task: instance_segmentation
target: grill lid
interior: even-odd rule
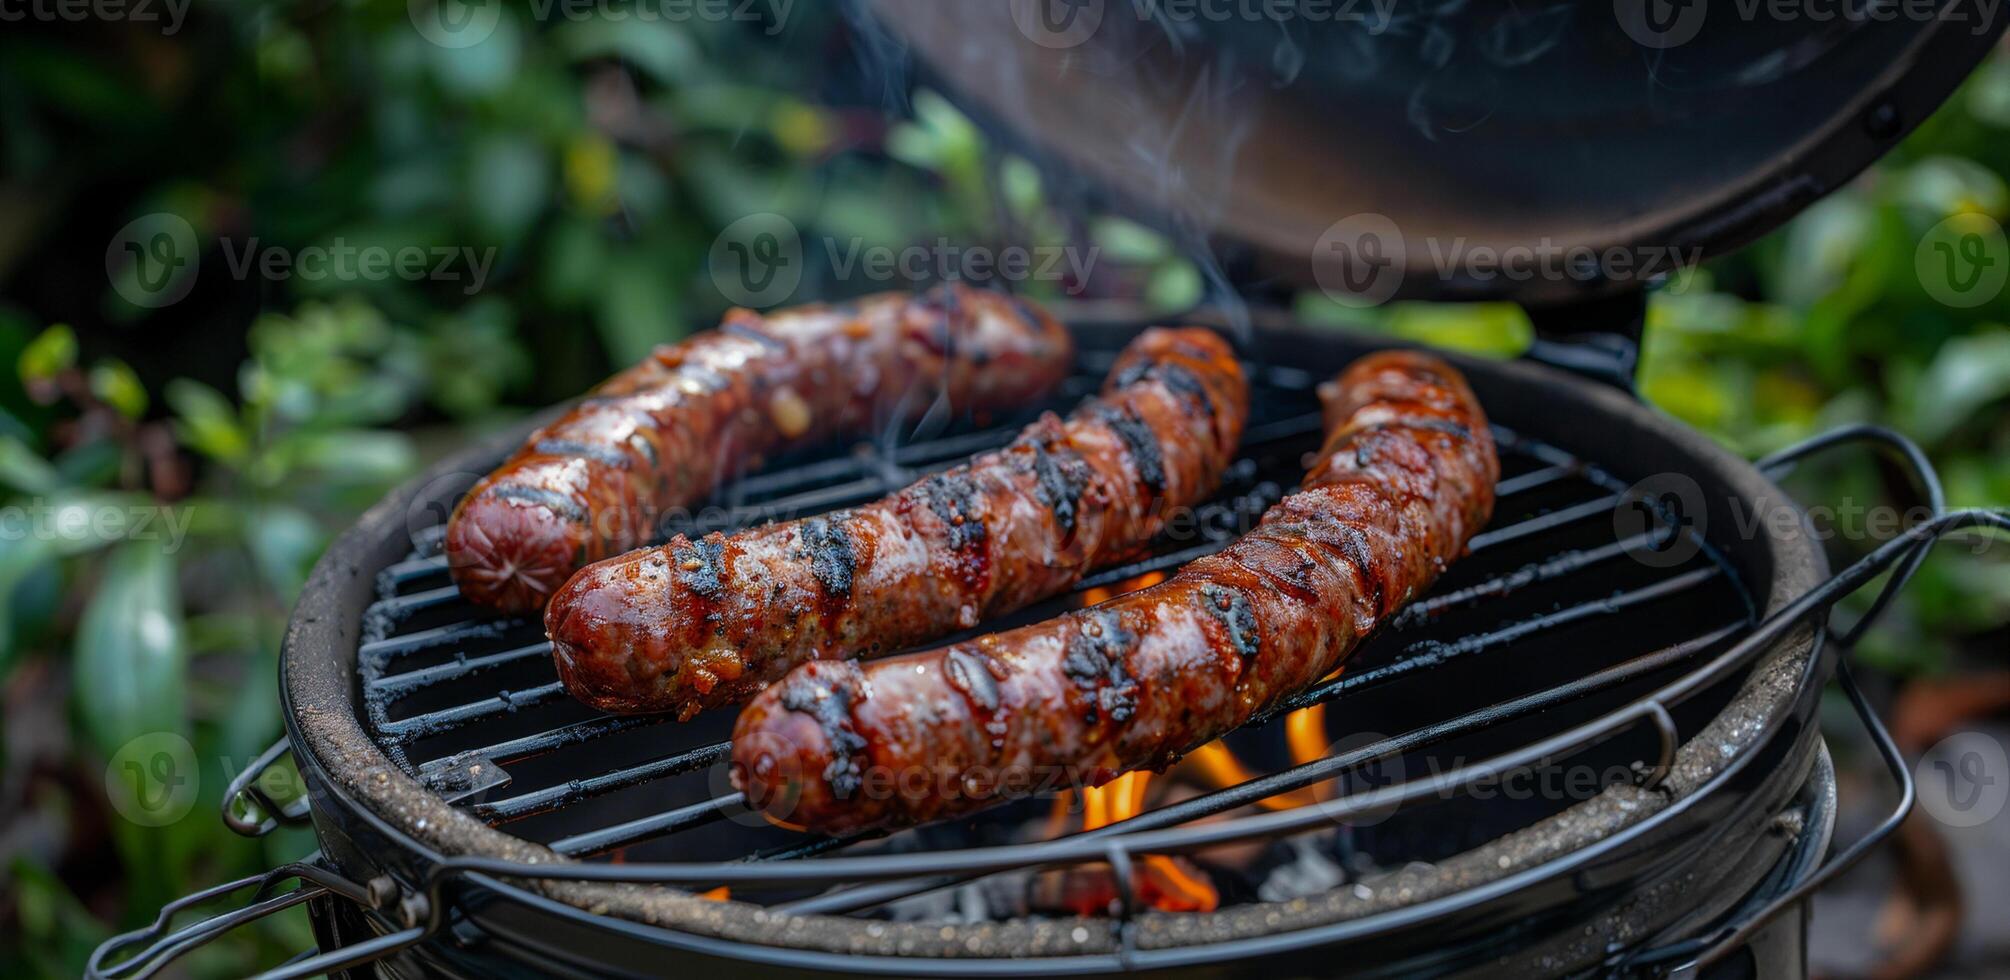
[[[1370,306],[1393,297],[1514,300],[1540,308],[1630,290],[1674,268],[1745,244],[1851,178],[1931,113],[1988,50],[2004,21],[1963,0],[1737,5],[1685,0],[1520,4],[1315,0],[1257,3],[1234,0],[872,0],[877,23],[907,44],[963,105],[1068,188],[1076,183],[1152,223],[1245,258],[1225,270],[1241,286],[1282,279]]]

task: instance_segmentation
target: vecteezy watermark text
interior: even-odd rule
[[[1042,281],[1082,283],[1088,279],[1101,253],[1101,246],[992,246],[956,244],[946,237],[901,247],[867,243],[864,239],[827,237],[808,247],[795,223],[777,213],[759,213],[740,218],[722,230],[707,256],[711,278],[724,297],[741,306],[764,308],[780,305],[793,296],[805,277],[808,263],[821,262],[820,273],[829,281],[916,284],[944,281],[1016,283]]]
[[[483,288],[497,256],[497,248],[447,245],[356,245],[339,236],[329,243],[296,248],[267,244],[254,237],[241,240],[226,238],[220,242],[228,276],[241,282],[250,279],[355,282],[377,282],[394,279],[410,282],[429,281],[461,283],[463,295],[473,295]],[[168,306],[187,296],[201,271],[203,252],[191,223],[171,212],[155,212],[133,220],[114,235],[105,252],[106,273],[115,293],[144,309]]]
[[[329,246],[316,245],[293,250],[262,244],[256,237],[240,242],[224,238],[222,245],[227,266],[232,277],[244,281],[255,274],[260,278],[279,282],[296,277],[306,281],[382,281],[394,278],[405,281],[467,282],[462,291],[467,296],[480,291],[498,253],[494,246],[479,250],[471,246],[356,246],[337,236]]]
[[[1441,282],[1488,283],[1502,280],[1517,283],[1534,281],[1581,282],[1649,281],[1672,276],[1701,262],[1703,248],[1648,244],[1599,248],[1581,244],[1566,244],[1547,237],[1505,244],[1476,243],[1465,237],[1408,239],[1393,219],[1377,213],[1357,213],[1334,223],[1315,242],[1310,259],[1316,280],[1329,298],[1346,306],[1376,306],[1394,297],[1408,276],[1424,271]]]
[[[1009,0],[1010,13],[1015,25],[1026,38],[1046,48],[1065,49],[1081,45],[1097,34],[1112,7],[1128,11],[1138,24],[1163,25],[1244,23],[1255,24],[1359,24],[1371,34],[1384,33],[1393,23],[1395,0]]]
[[[121,505],[71,501],[53,502],[37,497],[24,504],[10,504],[0,508],[0,543],[33,540],[49,542],[98,542],[133,541],[162,542],[166,554],[178,553],[187,537],[194,514],[191,507],[148,504]]]
[[[0,0],[0,23],[19,23],[24,21],[77,23],[87,21],[125,22],[162,25],[159,32],[166,37],[177,34],[192,0]]]
[[[1638,44],[1657,50],[1675,48],[1697,39],[1713,16],[1746,24],[1764,20],[1780,23],[1804,23],[1812,25],[1939,21],[1943,23],[1966,25],[1976,37],[1989,32],[1997,22],[2003,0],[1957,0],[1951,4],[1940,0],[1732,0],[1711,4],[1704,0],[1614,0],[1614,14],[1623,31]]]
[[[522,7],[538,23],[594,21],[683,24],[700,23],[759,23],[770,37],[784,29],[796,0],[531,0]],[[490,38],[500,21],[502,0],[407,0],[408,18],[421,36],[433,44],[449,49],[468,48]]]

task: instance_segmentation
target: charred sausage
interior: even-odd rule
[[[509,612],[535,611],[581,565],[646,544],[663,511],[698,502],[735,470],[755,468],[763,457],[841,435],[864,433],[897,413],[917,416],[941,401],[961,412],[1015,407],[1043,395],[1066,376],[1073,355],[1068,334],[1053,318],[1030,305],[1001,294],[951,284],[920,295],[888,293],[850,304],[803,306],[763,316],[742,308],[729,311],[721,328],[658,349],[649,358],[607,381],[557,421],[538,430],[507,462],[471,489],[450,519],[444,545],[452,577],[469,600]]]
[[[732,776],[751,802],[780,822],[830,834],[954,817],[1036,789],[1057,771],[1096,785],[1131,769],[1164,767],[1333,672],[1375,627],[1431,583],[1490,516],[1499,467],[1486,419],[1462,377],[1437,358],[1415,353],[1381,353],[1353,364],[1326,394],[1335,425],[1299,491],[1272,507],[1253,532],[1218,554],[1195,561],[1159,585],[1045,622],[928,652],[865,663],[812,661],[799,667],[749,703],[736,721]]]
[[[1229,344],[1207,329],[1147,330],[1120,354],[1101,392],[1063,420],[1050,413],[1032,424],[1011,444],[857,509],[692,540],[683,538],[584,568],[556,594],[545,615],[560,676],[573,695],[605,711],[676,711],[686,719],[701,709],[741,703],[800,662],[893,650],[942,636],[1067,590],[1088,570],[1136,555],[1175,512],[1212,494],[1234,454],[1247,413],[1247,387]]]

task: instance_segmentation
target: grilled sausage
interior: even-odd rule
[[[1381,353],[1351,365],[1329,394],[1335,426],[1300,490],[1270,509],[1254,531],[1223,551],[1192,563],[1159,585],[1029,626],[932,651],[862,664],[818,661],[802,665],[746,705],[736,722],[732,776],[751,802],[780,822],[832,834],[954,817],[1038,788],[1059,773],[1097,785],[1131,769],[1165,767],[1332,673],[1376,626],[1432,582],[1490,516],[1499,466],[1486,420],[1464,381],[1449,365],[1421,353]]]
[[[664,511],[696,503],[736,469],[757,467],[762,457],[846,434],[863,434],[896,413],[917,417],[940,401],[973,413],[1020,405],[1045,394],[1067,375],[1073,352],[1067,332],[1046,313],[1001,294],[950,284],[921,295],[886,293],[852,304],[803,306],[764,316],[742,308],[730,311],[721,328],[657,350],[648,359],[610,379],[560,419],[538,430],[507,462],[472,489],[451,517],[444,545],[452,575],[467,599],[512,613],[538,610],[577,567],[645,544]]]
[[[686,719],[703,708],[741,703],[799,662],[874,653],[930,640],[1067,590],[1089,569],[1133,556],[1160,530],[1170,511],[1197,503],[1213,492],[1235,451],[1247,413],[1247,387],[1229,345],[1207,329],[1147,330],[1118,357],[1102,392],[1063,421],[1050,413],[1029,426],[1013,443],[861,508],[691,541],[685,538],[586,567],[558,591],[545,615],[560,676],[574,696],[608,712],[676,711]]]

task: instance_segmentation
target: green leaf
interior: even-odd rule
[[[597,320],[601,336],[613,361],[618,364],[637,363],[659,344],[675,337],[678,305],[676,292],[663,271],[641,257],[630,254],[617,263],[602,296]]]
[[[472,163],[468,189],[472,214],[489,232],[509,240],[514,240],[525,233],[550,202],[552,191],[552,166],[548,155],[535,141],[519,136],[495,136],[476,144],[472,149]]]
[[[79,714],[94,741],[108,756],[136,736],[156,732],[186,731],[186,650],[174,561],[159,541],[134,541],[114,551],[81,617],[75,645],[75,695]]]
[[[18,363],[19,373],[24,383],[47,381],[75,365],[78,352],[77,340],[71,328],[63,323],[49,327],[33,340],[21,354]]]
[[[165,390],[166,400],[178,415],[177,430],[184,443],[194,450],[226,463],[240,463],[248,457],[251,447],[250,439],[239,423],[237,414],[228,400],[213,388],[196,381],[179,378],[169,382]]]
[[[2000,331],[1947,340],[1919,381],[1909,407],[1910,428],[1919,438],[1930,443],[1939,442],[1990,403],[2010,395],[2010,332]]]
[[[53,550],[47,541],[32,535],[8,542],[7,548],[0,549],[0,676],[4,676],[23,637],[15,634],[16,624],[23,618],[22,613],[33,616],[34,610],[27,608],[25,592],[31,591],[24,587],[38,572],[55,564]]]
[[[91,370],[89,376],[90,389],[97,398],[111,406],[128,419],[137,419],[145,413],[148,405],[148,395],[143,385],[130,367],[122,361],[111,359],[97,363]]]
[[[606,18],[597,18],[565,24],[555,31],[557,45],[573,60],[600,58],[618,59],[641,69],[659,83],[672,84],[685,80],[703,59],[687,32],[672,24],[658,20],[643,20],[631,17],[618,21]]]
[[[283,505],[272,505],[259,508],[245,515],[246,540],[257,564],[262,580],[276,588],[285,606],[290,606],[304,583],[310,567],[325,543],[321,529],[306,511]]]
[[[55,491],[63,483],[57,469],[20,440],[11,436],[0,436],[0,484],[25,494],[47,494]]]
[[[1164,312],[1185,312],[1198,304],[1204,292],[1202,277],[1192,262],[1181,259],[1173,259],[1160,264],[1153,272],[1145,290],[1145,299],[1151,308]]]

